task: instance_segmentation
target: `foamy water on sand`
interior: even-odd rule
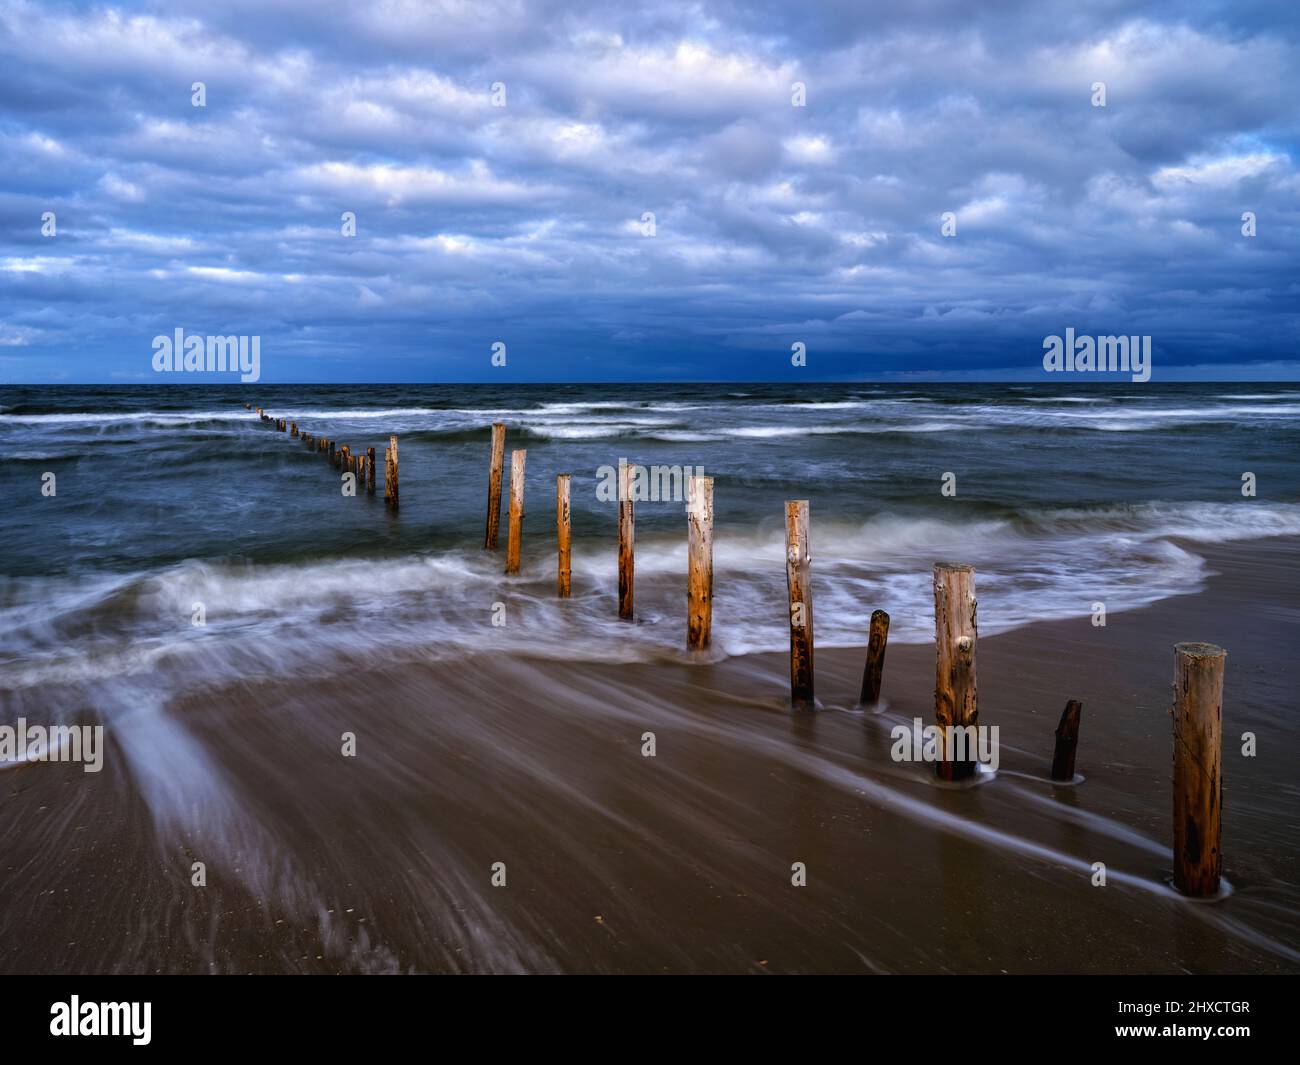
[[[809,747],[773,724],[783,686],[780,662],[751,657],[787,646],[782,501],[810,499],[817,648],[860,648],[873,608],[893,614],[892,644],[923,649],[932,638],[930,565],[954,557],[977,566],[981,637],[1089,616],[1098,600],[1116,614],[1202,592],[1214,572],[1203,556],[1212,546],[1300,534],[1300,484],[1291,458],[1300,444],[1300,392],[1288,385],[1085,388],[832,386],[794,389],[771,386],[411,388],[9,389],[0,399],[6,553],[0,573],[0,719],[102,719],[121,758],[103,777],[125,807],[139,803],[160,848],[217,855],[251,899],[271,900],[286,923],[313,927],[336,968],[574,968],[575,956],[534,927],[544,910],[504,911],[480,897],[481,840],[548,836],[587,877],[610,875],[606,850],[643,837],[646,862],[664,867],[685,846],[692,869],[742,893],[758,874],[746,844],[723,844],[726,862],[679,840],[731,840],[744,822],[727,766],[715,766],[606,801],[589,795],[558,739],[511,716],[529,705],[600,722],[583,741],[602,751],[610,728],[680,731],[695,752],[725,746],[728,760],[795,776],[967,845],[1058,868],[1087,868],[1086,854],[1053,839],[1053,822],[1113,838],[1124,851],[1116,882],[1161,899],[1148,861],[1164,844],[1112,816],[1056,809],[969,822],[882,768],[867,771],[832,742]],[[637,506],[637,625],[615,618],[615,506],[597,499],[598,469],[624,458],[646,464],[700,466],[716,479],[714,647],[701,663],[684,654],[685,519],[681,500]],[[388,514],[380,497],[344,498],[327,463],[242,409],[245,400],[357,449],[401,437],[402,509]],[[529,479],[522,572],[506,579],[500,555],[481,551],[490,422],[507,422],[509,447],[527,447]],[[293,750],[313,751],[354,722],[361,707],[387,730],[362,784],[276,769]],[[427,927],[389,915],[384,936],[350,921],[343,882],[374,903],[376,869],[405,904],[434,893],[441,916]],[[573,599],[554,599],[554,475],[573,473]],[[706,679],[722,668],[759,706],[701,720],[701,691],[650,676]],[[897,969],[900,957],[849,921],[835,962]],[[349,801],[365,814],[367,845],[318,848],[305,825],[346,821]],[[406,823],[432,773],[459,827]],[[1291,947],[1258,922],[1236,932],[1218,931],[1295,963]],[[635,669],[616,691],[564,676],[584,667]],[[156,962],[164,946],[154,933],[140,937],[140,964]],[[626,937],[657,958],[650,918]],[[74,812],[44,845],[77,841]],[[277,942],[273,957],[298,968],[297,947]],[[1241,496],[1242,472],[1256,474],[1259,496]],[[41,474],[56,473],[57,496],[40,496]],[[193,929],[206,957],[224,942]],[[940,494],[943,473],[956,473],[956,497]],[[465,771],[491,766],[492,787]],[[362,674],[383,677],[381,687],[355,686]],[[721,968],[753,961],[711,954]]]

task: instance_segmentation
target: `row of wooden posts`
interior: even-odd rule
[[[278,432],[287,432],[293,438],[300,439],[307,448],[323,455],[336,468],[353,474],[358,489],[364,484],[368,495],[374,495],[376,488],[376,475],[375,470],[376,452],[374,447],[368,447],[364,453],[360,451],[353,453],[349,445],[299,429],[297,423],[268,415],[262,407],[256,409],[262,422],[272,424]],[[399,500],[398,437],[391,434],[389,447],[385,451],[384,500],[390,507],[397,508]],[[245,409],[253,410],[252,404],[245,403]]]
[[[1174,883],[1183,894],[1204,898],[1218,893],[1221,873],[1221,715],[1225,651],[1211,644],[1181,643],[1175,646],[1173,725],[1174,755]],[[935,719],[940,729],[937,775],[949,782],[971,777],[978,771],[973,759],[956,759],[951,730],[975,728],[978,721],[976,656],[977,632],[973,566],[942,561],[933,567],[936,649]],[[789,599],[791,704],[797,710],[814,710],[814,647],[808,500],[785,502],[787,586]],[[713,592],[713,477],[690,476],[687,485],[688,566],[687,571],[687,648],[701,652],[710,646]],[[620,462],[618,484],[618,615],[634,620],[634,545],[633,464]],[[511,450],[505,573],[517,574],[520,568],[526,450]],[[859,705],[871,709],[879,704],[890,617],[884,610],[872,613]],[[506,435],[505,424],[492,424],[484,549],[498,549]],[[562,599],[571,596],[571,474],[561,473],[555,481],[558,554],[557,593]],[[1082,704],[1070,699],[1058,724],[1050,778],[1061,783],[1073,782]],[[367,473],[368,491],[374,492],[374,450],[352,457],[345,446],[337,453],[333,441],[315,440],[336,465]],[[385,499],[397,506],[397,437],[392,435],[386,458]],[[263,421],[274,421],[258,408]],[[286,430],[282,418],[275,427]]]

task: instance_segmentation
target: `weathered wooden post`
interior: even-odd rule
[[[860,696],[859,705],[869,708],[878,707],[890,620],[889,614],[882,610],[874,610],[870,618],[869,639]]]
[[[815,708],[814,687],[814,648],[812,595],[810,578],[809,529],[809,504],[807,500],[786,501],[787,563],[787,580],[789,593],[791,702],[795,710],[811,710]]]
[[[374,494],[375,490],[375,447],[368,447],[366,459],[367,489],[367,494]]]
[[[519,572],[521,548],[522,524],[524,509],[524,495],[526,451],[517,449],[511,452],[510,486],[506,574],[515,574]]]
[[[1221,841],[1222,780],[1222,708],[1225,650],[1215,645],[1204,643],[1177,643],[1175,650],[1174,702],[1171,711],[1173,719],[1173,756],[1174,884],[1185,896],[1210,897],[1219,891],[1222,864]]]
[[[298,427],[296,422],[291,422],[291,437],[295,438],[299,436],[299,432]]]
[[[365,482],[367,457],[364,453],[359,453],[355,458],[357,479],[358,495]]]
[[[1076,700],[1068,700],[1057,728],[1051,775],[1053,781],[1068,782],[1074,780],[1076,751],[1081,718],[1082,704]]]
[[[491,448],[488,493],[488,505],[484,548],[495,550],[498,546],[506,426],[502,423],[492,423]]]
[[[339,467],[345,472],[351,471],[351,464],[350,449],[348,445],[344,444],[339,448]]]
[[[712,598],[713,590],[713,477],[691,476],[687,484],[688,561],[688,641],[688,650],[701,651],[709,647],[711,639]]]
[[[399,506],[398,465],[398,437],[390,434],[390,444],[386,452],[385,500],[388,505],[395,508]]]
[[[337,465],[336,460],[336,442],[331,439],[328,443],[328,459],[331,465]]]
[[[973,566],[952,563],[935,564],[933,575],[937,650],[935,699],[937,723],[940,729],[939,757],[935,770],[942,779],[950,781],[967,778],[976,772],[974,733],[965,731],[978,726],[976,670],[976,607]],[[963,758],[956,758],[957,743],[962,745]],[[956,729],[964,730],[960,738],[955,733]]]
[[[635,530],[634,507],[632,495],[632,484],[635,466],[620,458],[618,477],[619,521],[618,566],[618,617],[624,620],[634,620],[634,550]]]
[[[559,474],[556,481],[557,503],[558,582],[557,593],[560,598],[569,598],[571,594],[571,474]]]

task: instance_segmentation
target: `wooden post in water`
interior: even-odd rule
[[[511,451],[510,488],[508,526],[507,560],[505,570],[507,574],[519,573],[521,549],[522,523],[524,510],[524,496],[526,451],[517,449]]]
[[[295,438],[299,436],[299,432],[298,427],[296,422],[291,422],[291,437]]]
[[[1074,779],[1076,751],[1081,718],[1082,704],[1076,700],[1068,700],[1057,728],[1051,775],[1053,781],[1069,782]]]
[[[351,468],[350,447],[344,443],[339,450],[339,464],[341,469],[345,472],[349,472]]]
[[[957,760],[949,742],[957,738],[950,729],[977,727],[976,641],[977,635],[973,566],[953,563],[935,564],[933,576],[935,605],[937,657],[935,698],[937,723],[941,731],[936,772],[941,779],[952,781],[971,777],[976,771],[974,733],[964,733],[964,758]]]
[[[1174,702],[1171,711],[1173,722],[1174,883],[1180,892],[1191,897],[1209,897],[1218,894],[1222,864],[1221,841],[1222,778],[1222,713],[1223,679],[1226,651],[1208,643],[1178,643],[1175,648]]]
[[[363,453],[359,453],[354,459],[356,466],[358,495],[365,482],[367,456]]]
[[[328,444],[328,458],[331,464],[337,466],[336,457],[336,441],[330,440]]]
[[[488,504],[484,548],[494,550],[498,547],[506,426],[502,423],[492,423],[491,446],[488,494]]]
[[[560,598],[570,598],[571,591],[571,474],[559,474],[556,481],[557,503],[558,580],[557,585],[557,593]]]
[[[367,494],[374,494],[375,488],[375,447],[367,447],[367,454],[366,468],[367,478]]]
[[[688,638],[688,650],[701,651],[709,647],[711,639],[712,598],[713,590],[713,477],[690,476],[687,486],[688,559]]]
[[[389,506],[396,508],[399,504],[398,475],[398,439],[396,435],[390,435],[390,444],[386,452],[385,501]]]
[[[811,710],[815,708],[814,687],[814,646],[812,596],[810,576],[809,529],[809,504],[807,500],[786,501],[787,561],[787,580],[789,592],[791,703],[795,710]]]
[[[862,707],[875,708],[879,701],[890,620],[889,614],[882,610],[874,610],[870,618],[869,639],[859,702]]]
[[[635,465],[620,458],[618,477],[619,523],[618,560],[618,617],[623,620],[634,620],[634,557],[635,523],[632,484]]]

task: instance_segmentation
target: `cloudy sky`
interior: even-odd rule
[[[1050,333],[1151,334],[1155,377],[1300,378],[1300,6],[1292,0],[1131,4],[1121,0],[1014,2],[600,2],[509,0],[238,0],[95,6],[0,0],[0,382],[153,382],[151,338],[174,332],[260,335],[264,381],[677,380],[1032,376]],[[807,367],[791,367],[792,343],[807,345]],[[506,368],[490,365],[493,343],[506,344]],[[1255,213],[1257,236],[1242,235],[1245,211]],[[956,235],[942,235],[945,211],[956,215]],[[205,84],[206,106],[194,107],[194,82]],[[54,212],[56,235],[42,235],[45,213]]]

